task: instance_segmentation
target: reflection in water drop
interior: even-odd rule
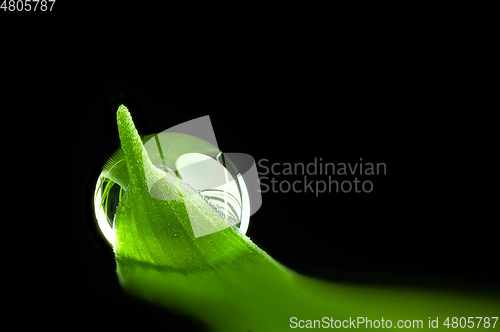
[[[184,166],[174,171],[165,165],[156,165],[157,169],[163,171],[164,175],[161,182],[176,186],[182,183],[185,201],[189,202],[198,201],[203,201],[222,219],[226,222],[227,226],[207,230],[195,226],[199,218],[195,216],[198,211],[193,210],[191,206],[186,206],[191,220],[195,237],[203,236],[230,226],[245,234],[248,228],[249,220],[248,206],[244,206],[247,193],[241,191],[246,189],[242,177],[229,171],[220,161],[220,154],[215,158],[204,156],[193,156],[196,154],[190,154],[179,165]],[[96,219],[100,229],[105,238],[113,245],[115,240],[115,233],[113,225],[114,215],[119,202],[125,190],[120,186],[101,174],[97,182],[94,197],[94,210]],[[169,199],[173,197],[162,197],[154,184],[150,189],[152,197],[159,199]],[[207,177],[212,183],[207,185]],[[194,195],[199,197],[188,197]],[[203,171],[199,168],[203,166]]]
[[[204,199],[206,203],[210,206],[224,219],[231,225],[240,226],[241,222],[240,220],[241,216],[241,200],[239,200],[234,196],[230,193],[219,189],[206,189],[198,192]]]
[[[123,189],[119,185],[101,175],[98,177],[94,194],[94,214],[100,230],[103,235],[112,246],[115,242],[115,234],[113,222],[116,209],[123,193]]]

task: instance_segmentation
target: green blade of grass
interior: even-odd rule
[[[181,180],[156,168],[150,161],[128,110],[122,105],[117,112],[118,128],[126,171],[120,170],[122,175],[126,173],[128,179],[120,179],[129,186],[121,198],[115,217],[116,241],[114,245],[118,276],[123,288],[141,298],[171,310],[194,316],[204,321],[215,331],[290,331],[290,317],[306,320],[321,320],[325,317],[343,320],[360,317],[372,319],[391,319],[395,325],[399,319],[422,320],[427,329],[429,317],[446,317],[499,316],[500,304],[496,300],[465,294],[397,288],[346,285],[307,278],[285,268],[260,249],[247,237],[230,226],[218,232],[195,238],[191,223],[195,222],[202,227],[224,222],[200,196]],[[158,179],[157,187],[167,199],[162,200],[154,198],[149,193],[148,176]],[[197,213],[187,213],[186,205]]]

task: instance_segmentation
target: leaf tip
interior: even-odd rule
[[[121,104],[118,108],[117,113],[117,117],[118,119],[126,117],[130,117],[130,113],[126,106],[123,104]]]

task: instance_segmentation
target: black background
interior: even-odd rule
[[[257,15],[235,10],[234,15],[209,16],[201,8],[181,12],[167,7],[156,12],[136,13],[138,4],[125,10],[114,6],[99,9],[56,3],[54,13],[34,14],[7,13],[4,65],[11,64],[12,74],[2,77],[6,87],[2,94],[13,113],[31,114],[19,122],[19,131],[33,123],[35,136],[55,157],[43,162],[56,173],[55,198],[48,206],[55,208],[56,222],[43,227],[50,239],[37,248],[48,280],[39,301],[56,304],[46,312],[57,312],[80,325],[139,326],[143,316],[152,316],[150,330],[161,324],[166,331],[174,322],[201,329],[203,324],[150,307],[122,293],[116,278],[112,251],[100,236],[93,219],[91,197],[102,164],[119,145],[115,120],[116,109],[122,102],[130,109],[140,134],[154,133],[200,116],[209,114],[222,151],[246,153],[271,162],[309,163],[317,158],[332,162],[386,162],[387,175],[367,178],[375,183],[373,193],[365,194],[264,193],[262,208],[252,217],[248,236],[281,263],[304,274],[341,282],[452,289],[499,294],[497,227],[499,215],[498,128],[488,99],[494,92],[481,75],[489,76],[485,67],[464,50],[462,29],[427,34],[423,29],[399,29],[400,24],[364,27],[327,17],[285,15],[279,10],[267,10]],[[487,54],[483,44],[467,40],[477,52]],[[46,314],[44,319],[51,322],[55,315]]]

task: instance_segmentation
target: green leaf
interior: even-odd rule
[[[343,320],[365,317],[372,320],[391,319],[394,326],[399,319],[421,320],[427,328],[429,317],[466,316],[499,316],[500,304],[496,300],[463,293],[450,293],[418,289],[365,286],[326,282],[302,276],[279,264],[233,226],[201,237],[194,237],[191,223],[197,223],[197,227],[213,227],[225,222],[192,188],[173,174],[159,169],[152,164],[126,107],[121,105],[117,113],[117,121],[122,151],[114,155],[105,167],[106,177],[120,185],[124,191],[115,214],[114,225],[116,240],[113,245],[117,264],[118,277],[124,289],[139,297],[168,309],[196,317],[216,331],[289,331],[292,317],[304,320],[320,320],[324,317]],[[153,198],[149,192],[155,189],[162,199]],[[160,153],[168,155],[174,147]],[[154,188],[147,179],[155,179]]]

